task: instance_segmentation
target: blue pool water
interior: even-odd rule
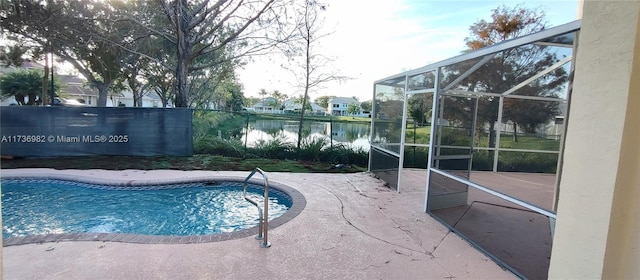
[[[2,205],[3,238],[38,234],[61,233],[125,233],[149,235],[174,235],[178,236],[214,234],[241,230],[258,225],[258,208],[242,199],[242,183],[234,182],[224,182],[214,185],[202,183],[132,187],[121,187],[89,184],[58,180],[24,179],[3,179],[1,183]],[[269,206],[269,220],[280,216],[291,207],[291,199],[282,192],[272,189],[270,193]],[[250,184],[246,194],[261,203],[263,191],[261,187]]]

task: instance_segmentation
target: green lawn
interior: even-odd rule
[[[535,150],[555,151],[559,151],[559,141],[554,139],[550,139],[533,136],[518,135],[518,142],[514,141],[512,134],[502,133],[500,140],[500,148]],[[408,124],[406,132],[406,143],[428,144],[431,127],[429,126],[418,126],[414,128],[414,124]],[[447,145],[455,145],[464,146],[469,144],[471,139],[466,131],[462,130],[445,129],[444,132],[443,142]],[[488,147],[488,135],[481,135],[475,139],[474,147]]]
[[[518,142],[514,142],[512,135],[503,133],[500,139],[500,147],[503,148],[519,149],[538,150],[559,151],[559,141],[557,140],[538,137],[532,136],[518,136]],[[488,140],[486,136],[484,136],[479,139],[479,143],[476,143],[476,146],[487,147],[488,145]]]
[[[407,143],[428,144],[430,139],[430,134],[431,126],[415,126],[415,128],[413,124],[408,124],[406,129],[405,136],[406,140],[404,141]]]

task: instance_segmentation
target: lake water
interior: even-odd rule
[[[332,139],[334,144],[345,144],[353,148],[360,148],[365,151],[369,151],[369,146],[370,124],[365,123],[343,122],[330,122],[308,121],[304,121],[303,134],[310,138],[324,137],[328,139]],[[299,122],[295,120],[256,120],[249,122],[248,130],[243,128],[243,133],[242,142],[246,141],[248,147],[254,147],[260,141],[269,141],[277,137],[283,137],[288,143],[297,143]]]

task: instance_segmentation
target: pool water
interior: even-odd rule
[[[242,198],[242,182],[224,182],[213,185],[198,183],[131,187],[98,185],[58,180],[26,179],[3,179],[1,184],[2,204],[3,238],[54,233],[124,233],[150,235],[166,235],[181,236],[217,234],[245,229],[258,225],[258,209]],[[271,188],[269,202],[269,220],[279,217],[291,207],[291,199],[284,193]],[[263,187],[248,184],[247,195],[257,201],[262,202]]]

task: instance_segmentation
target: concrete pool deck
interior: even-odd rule
[[[3,248],[3,279],[10,279],[517,279],[511,272],[504,270],[490,259],[422,211],[425,189],[405,189],[399,194],[385,187],[383,182],[366,173],[346,174],[310,174],[269,172],[269,180],[294,188],[305,196],[307,203],[305,209],[295,218],[268,232],[271,249],[259,248],[259,242],[252,237],[216,242],[192,244],[140,244],[93,241],[77,241],[19,245]],[[159,170],[150,171],[134,170],[114,171],[96,170],[9,169],[3,169],[0,176],[64,175],[123,182],[142,180],[173,180],[177,178],[234,177],[244,179],[250,172],[226,172]]]

